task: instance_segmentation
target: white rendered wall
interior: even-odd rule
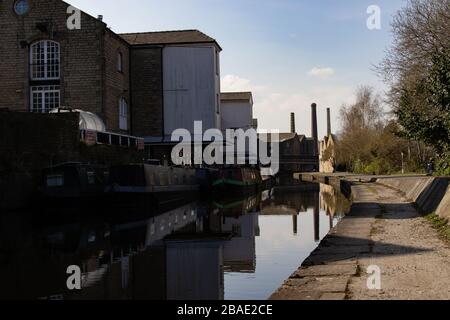
[[[220,91],[220,71],[217,75],[216,62],[216,50],[215,46],[194,46],[190,47],[180,46],[163,48],[163,75],[164,97],[164,129],[166,135],[171,135],[174,130],[179,129],[186,129],[193,133],[194,127],[194,121],[203,121],[203,130],[219,127],[217,111],[221,108],[217,106],[217,98]]]

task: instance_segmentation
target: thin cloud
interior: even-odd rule
[[[262,91],[266,88],[263,86],[259,86],[253,85],[249,79],[243,78],[236,75],[225,75],[221,80],[221,91],[224,92],[231,92],[248,91],[257,92]]]
[[[335,73],[334,69],[333,68],[325,67],[327,68],[313,67],[308,73],[308,75],[316,77],[324,78],[333,76]]]
[[[314,102],[318,104],[319,108],[319,128],[320,133],[326,134],[326,108],[330,107],[332,111],[333,132],[337,132],[339,128],[338,116],[340,106],[344,103],[353,103],[355,99],[354,94],[354,88],[350,86],[339,86],[325,85],[303,87],[301,92],[281,91],[269,84],[255,84],[251,80],[235,75],[225,75],[222,79],[221,86],[222,92],[231,91],[252,91],[254,99],[254,117],[258,118],[260,129],[278,129],[284,132],[289,132],[290,124],[290,113],[295,112],[297,116],[297,127],[299,132],[305,134],[310,134],[310,105]]]

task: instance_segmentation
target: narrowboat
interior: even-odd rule
[[[172,203],[175,201],[182,201],[198,192],[199,188],[196,178],[196,173],[194,169],[144,164],[132,164],[126,165],[114,166],[110,168],[110,177],[108,185],[106,189],[107,193],[112,194],[119,199],[125,199],[127,198],[139,200],[148,200],[153,205],[153,200],[157,204],[163,205]]]
[[[219,170],[215,174],[212,185],[216,194],[232,193],[245,194],[257,192],[260,189],[262,181],[261,175],[259,169],[255,168],[247,167],[229,167],[227,168],[223,168]]]
[[[107,183],[109,175],[109,171],[106,166],[98,165],[85,164],[77,162],[67,162],[44,169],[42,173],[42,178],[39,189],[44,198],[56,200],[57,199],[67,200],[68,199],[74,199],[91,198],[101,196],[104,192],[105,187]]]

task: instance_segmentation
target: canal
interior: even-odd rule
[[[50,211],[0,214],[0,271],[2,275],[0,290],[0,299],[169,299],[204,300],[267,299],[293,271],[298,268],[330,230],[343,216],[351,204],[329,186],[311,184],[287,187],[279,187],[247,198],[229,197],[209,201],[201,200],[191,201],[156,212],[147,208],[133,207],[109,208],[98,204],[95,209],[76,213],[68,212],[63,208]],[[79,266],[82,272],[82,291],[67,290],[68,266]]]

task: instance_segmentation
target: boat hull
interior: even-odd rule
[[[257,192],[261,189],[262,185],[262,179],[259,170],[254,168],[237,167],[233,168],[225,168],[220,170],[215,178],[213,182],[213,189],[215,195],[226,194],[233,194],[250,195]]]

